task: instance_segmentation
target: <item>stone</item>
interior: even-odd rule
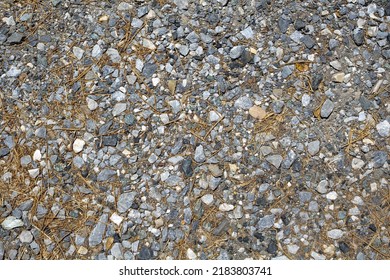
[[[304,35],[300,40],[308,49],[312,49],[315,45],[316,43],[314,39],[310,36],[308,35]]]
[[[137,194],[136,192],[128,192],[120,195],[117,204],[117,210],[119,213],[123,213],[129,210],[132,205],[135,198]]]
[[[332,81],[337,83],[341,83],[343,82],[345,77],[345,73],[341,72],[337,72],[339,73],[335,73],[332,77]]]
[[[28,170],[28,172],[31,178],[35,179],[37,176],[38,178],[38,176],[40,172],[39,168],[34,168],[36,169],[32,169]]]
[[[11,78],[17,78],[22,72],[21,70],[14,66],[11,66],[9,70],[6,72],[6,76],[10,77]]]
[[[330,200],[336,200],[338,196],[336,192],[334,191],[329,192],[327,195],[326,193],[326,198]]]
[[[207,166],[209,167],[208,168],[212,175],[212,176],[217,177],[219,177],[223,175],[223,171],[221,170],[217,164],[211,164]]]
[[[22,220],[15,218],[17,217],[12,216],[8,216],[1,224],[2,227],[6,230],[12,230],[12,229],[24,226],[24,222]]]
[[[98,182],[103,182],[108,180],[114,176],[117,175],[117,172],[113,170],[109,169],[105,169],[103,170],[98,174],[97,179]]]
[[[87,104],[88,109],[92,111],[96,110],[98,107],[98,103],[94,100],[90,98],[86,98]]]
[[[254,34],[254,33],[251,27],[250,26],[241,31],[241,33],[246,39],[250,39],[253,38]]]
[[[330,62],[330,66],[331,66],[335,69],[339,71],[341,71],[342,67],[341,63],[339,61],[335,60]],[[344,77],[343,77],[340,82],[342,82]]]
[[[231,59],[236,59],[240,57],[245,49],[243,46],[234,46],[230,51],[229,55]]]
[[[260,120],[264,118],[266,115],[266,111],[260,107],[256,105],[255,105],[250,108],[249,109],[249,113],[252,117]]]
[[[183,45],[179,44],[177,48],[178,48],[179,53],[183,56],[187,56],[189,52],[189,47],[187,45]]]
[[[223,212],[228,212],[233,210],[234,208],[234,206],[230,204],[224,203],[223,203],[219,205],[219,210]]]
[[[279,29],[281,33],[286,33],[288,28],[291,23],[291,20],[288,18],[283,17],[285,16],[281,16],[280,18],[279,16],[278,25]]]
[[[311,197],[312,197],[312,193],[310,192],[304,191],[300,191],[302,192],[299,192],[298,196],[301,203],[304,203],[310,201]]]
[[[342,241],[339,242],[339,247],[340,251],[344,253],[348,253],[350,250],[349,246],[344,242]]]
[[[89,246],[94,247],[98,245],[102,242],[103,236],[106,229],[106,225],[108,221],[108,214],[102,214],[99,219],[99,220],[91,232],[88,239],[89,243]]]
[[[123,258],[123,247],[121,243],[114,243],[111,249],[111,254],[114,258],[118,260],[122,260]]]
[[[283,158],[281,155],[270,155],[272,156],[268,156],[265,158],[267,162],[268,162],[274,166],[275,168],[279,168],[282,162]]]
[[[73,143],[73,151],[76,153],[78,153],[82,151],[84,147],[85,143],[85,141],[81,139],[76,139]]]
[[[365,164],[366,163],[362,160],[357,158],[353,158],[352,161],[352,168],[355,169],[361,169]]]
[[[300,248],[298,245],[293,244],[289,244],[288,246],[287,244],[287,249],[289,253],[295,255],[297,253]]]
[[[340,239],[344,234],[344,232],[342,230],[338,229],[335,229],[331,230],[327,232],[327,236],[332,239]]]
[[[126,110],[127,106],[127,104],[125,103],[117,103],[114,107],[112,113],[114,117],[117,116],[118,116]]]
[[[143,68],[142,72],[144,76],[148,78],[152,77],[152,75],[156,72],[158,67],[157,64],[151,63],[146,63]]]
[[[210,111],[209,114],[209,121],[211,122],[215,122],[219,120],[220,118],[219,114],[214,111]]]
[[[253,106],[253,102],[252,101],[249,97],[245,96],[242,96],[235,101],[234,106],[234,107],[239,108],[244,110],[248,110]]]
[[[206,157],[204,153],[204,149],[202,145],[199,145],[195,150],[194,160],[199,163],[201,163],[205,161],[206,159]]]
[[[309,142],[307,148],[310,155],[313,156],[317,154],[319,152],[320,148],[320,141],[318,140],[314,140],[316,141]]]
[[[196,260],[197,258],[197,256],[192,249],[188,248],[187,251],[187,258],[190,260]]]
[[[262,218],[260,218],[258,223],[257,224],[257,228],[260,230],[258,231],[262,231],[266,229],[270,228],[274,225],[275,219],[275,217],[272,213],[271,215],[267,215]]]
[[[110,49],[107,49],[106,53],[109,57],[112,62],[115,63],[119,63],[121,61],[121,57],[118,51],[119,50],[117,50],[113,48],[108,48]]]
[[[327,180],[324,180],[320,181],[316,188],[316,189],[319,193],[324,194],[328,192],[328,186],[329,184]]]
[[[338,40],[332,38],[332,39],[329,40],[329,45],[328,43],[329,49],[330,51],[331,49],[331,51],[336,49],[339,45],[339,44]]]
[[[84,50],[76,46],[74,46],[73,49],[73,53],[78,60],[81,60],[84,54]]]
[[[101,48],[97,43],[96,46],[95,44],[92,50],[91,55],[91,56],[97,58],[101,57],[101,56],[103,52]]]
[[[142,246],[138,256],[139,261],[140,260],[148,260],[152,259],[153,256],[153,252],[150,248],[146,246]]]
[[[45,127],[39,127],[39,128],[35,130],[35,136],[42,139],[46,139],[47,135],[47,131]]]
[[[213,195],[211,194],[206,194],[201,197],[202,202],[206,204],[207,205],[211,205],[213,203],[214,199]]]
[[[361,46],[364,42],[364,30],[361,28],[356,28],[355,30],[354,28],[353,35],[353,40],[357,46]]]
[[[103,136],[102,139],[102,145],[105,146],[109,146],[116,147],[118,140],[118,136],[116,135],[110,135],[106,136]]]
[[[6,147],[4,148],[0,148],[0,158],[7,156],[10,152],[10,149]]]
[[[383,121],[378,123],[376,126],[377,131],[380,136],[385,137],[389,137],[390,135],[390,123],[386,120]]]
[[[321,109],[320,113],[322,118],[328,118],[330,116],[334,109],[334,103],[328,99],[326,99],[326,100],[323,104],[321,108]]]
[[[278,248],[277,243],[273,238],[269,243],[267,248],[267,252],[271,254],[275,254],[276,253]]]
[[[131,10],[132,8],[132,7],[129,3],[123,2],[121,2],[117,7],[118,10],[120,11],[124,11]]]
[[[124,218],[118,215],[118,214],[114,212],[111,216],[110,218],[110,222],[111,221],[118,226],[120,226],[121,222],[122,224],[123,219]]]
[[[21,232],[19,236],[19,240],[23,243],[29,244],[30,243],[33,241],[33,236],[30,231],[25,230]]]
[[[24,35],[18,32],[15,32],[11,34],[12,35],[8,37],[7,42],[8,43],[12,45],[16,44],[20,44],[23,40],[25,37]]]
[[[387,153],[384,151],[374,151],[372,155],[373,164],[374,168],[379,168],[383,166],[387,161],[388,157]]]
[[[191,158],[185,158],[181,163],[181,169],[185,176],[187,177],[191,177],[193,175],[193,171],[192,162]]]

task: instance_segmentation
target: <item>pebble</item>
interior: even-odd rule
[[[8,37],[7,42],[8,43],[12,45],[15,44],[20,44],[25,37],[24,35],[18,32],[15,32],[11,34],[12,35]]]
[[[73,49],[73,53],[78,60],[81,60],[84,54],[84,50],[76,46],[74,46]]]
[[[253,105],[253,104],[252,100],[248,97],[244,96],[242,96],[235,101],[234,105],[237,109],[238,108],[245,110],[249,110]]]
[[[19,236],[19,240],[23,243],[27,243],[28,244],[32,242],[33,240],[33,236],[30,231],[25,230],[21,232]]]
[[[291,254],[295,255],[298,251],[300,248],[299,246],[294,244],[289,244],[291,245],[287,245],[288,252]]]
[[[137,194],[136,192],[128,192],[120,195],[117,204],[117,209],[119,213],[123,213],[129,210],[132,205],[135,198]]]
[[[305,107],[307,107],[310,103],[311,99],[310,95],[306,94],[303,94],[302,96],[301,103],[302,101],[302,106]]]
[[[229,55],[231,59],[236,59],[240,57],[243,53],[245,49],[243,46],[234,46],[230,51]]]
[[[312,37],[308,35],[305,35],[300,39],[303,44],[309,49],[311,49],[315,46],[316,42],[315,41]]]
[[[214,199],[213,195],[211,194],[206,194],[201,197],[202,202],[206,204],[207,205],[211,205],[213,203]]]
[[[266,115],[266,111],[260,107],[256,105],[255,105],[250,108],[249,109],[249,113],[252,117],[260,120],[264,118]]]
[[[344,234],[344,232],[342,230],[338,229],[335,229],[331,230],[327,232],[327,236],[332,239],[340,239]]]
[[[126,109],[127,108],[127,104],[125,103],[117,103],[114,107],[112,113],[114,117],[117,116],[118,116],[123,113]]]
[[[339,71],[342,69],[342,66],[340,62],[336,60],[332,61],[331,60],[330,64],[333,68]],[[335,80],[337,80],[338,82],[342,82],[344,78],[344,77],[342,78],[341,79],[341,81],[338,80],[340,80],[340,78],[335,78]]]
[[[1,225],[5,230],[9,230],[20,227],[24,226],[24,222],[22,220],[15,218],[17,217],[12,216],[8,216],[1,224]]]
[[[121,57],[119,53],[116,49],[112,48],[108,48],[110,49],[107,49],[106,54],[109,56],[110,60],[114,63],[119,63],[121,61]]]
[[[85,141],[81,139],[76,139],[73,143],[73,151],[76,153],[78,153],[82,151],[84,147],[85,143]]]
[[[194,160],[199,163],[201,163],[205,161],[206,159],[206,157],[204,153],[204,149],[202,145],[199,145],[195,150]]]
[[[92,57],[97,58],[101,57],[101,56],[103,52],[101,48],[97,43],[95,46],[94,44],[94,46],[91,53]]]
[[[111,221],[118,226],[120,226],[121,222],[122,224],[123,219],[124,218],[118,215],[118,214],[114,212],[111,216],[110,218],[110,222]]]
[[[337,72],[339,73],[335,73],[332,77],[332,81],[337,83],[341,83],[344,82],[345,77],[345,73],[341,72]]]
[[[152,259],[153,256],[153,252],[150,248],[146,246],[142,246],[138,256],[139,261],[140,260],[148,260]]]
[[[230,204],[224,203],[223,203],[219,205],[219,210],[223,212],[225,212],[232,211],[234,208],[234,206]]]
[[[332,192],[329,192],[326,196],[327,199],[332,200],[336,200],[338,196],[336,192],[334,191],[330,191]]]
[[[374,153],[373,151],[372,161],[373,159],[373,164],[374,168],[379,168],[383,166],[387,161],[388,157],[387,153],[384,151],[375,151]]]
[[[309,142],[307,148],[308,146],[308,151],[311,156],[313,156],[317,154],[319,152],[320,148],[320,141],[318,140],[314,140],[316,141]]]
[[[122,260],[123,258],[123,248],[122,244],[118,243],[114,243],[111,249],[111,254],[114,258],[118,260]]]
[[[389,137],[390,135],[390,124],[387,120],[383,120],[385,121],[379,122],[376,126],[376,128],[380,136],[385,137]]]
[[[357,28],[353,30],[353,39],[356,45],[359,46],[363,45],[364,41],[364,30],[361,28]]]
[[[327,180],[324,180],[320,181],[316,188],[316,189],[319,193],[324,194],[328,192],[328,188],[329,184]]]
[[[33,179],[37,178],[40,173],[40,169],[38,168],[34,168],[36,169],[29,169],[28,172],[31,178],[33,178]]]
[[[6,73],[7,76],[13,78],[17,78],[22,72],[21,70],[14,66],[11,66],[9,70]]]
[[[94,100],[90,98],[86,98],[88,109],[92,111],[96,110],[98,107],[98,103]]]
[[[334,103],[328,99],[326,99],[326,100],[322,106],[321,109],[320,113],[322,118],[328,118],[330,116],[334,109]]]
[[[102,242],[103,237],[106,227],[106,225],[108,221],[108,214],[102,214],[99,219],[99,220],[95,226],[90,233],[88,241],[89,241],[89,246],[94,247],[98,245]]]
[[[265,159],[276,168],[279,168],[281,164],[283,159],[281,155],[270,155],[272,156],[267,156]]]
[[[352,168],[355,169],[361,169],[365,164],[366,163],[362,160],[357,158],[353,158],[352,161]]]
[[[259,231],[262,231],[266,229],[271,228],[274,224],[275,220],[275,216],[273,214],[271,215],[267,215],[262,218],[260,218],[258,224],[257,222],[257,227]]]
[[[196,260],[197,258],[197,256],[192,249],[188,248],[187,251],[187,258],[190,260]]]

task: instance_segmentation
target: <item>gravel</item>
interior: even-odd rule
[[[4,11],[0,26],[1,86],[0,151],[0,259],[41,259],[44,255],[60,259],[144,259],[281,259],[388,259],[388,227],[385,219],[389,185],[389,31],[390,7],[386,1],[326,1],[234,1],[221,0],[125,1],[112,0],[88,5],[81,0],[26,1],[23,6],[8,0],[0,5]]]

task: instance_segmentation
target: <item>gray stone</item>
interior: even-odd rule
[[[107,146],[116,147],[116,146],[118,142],[118,136],[116,135],[109,135],[107,136],[103,136],[102,139],[102,144],[103,146]]]
[[[295,68],[295,66],[293,65],[287,65],[289,66],[284,66],[282,69],[281,75],[283,79],[287,78],[289,76],[294,72]]]
[[[375,151],[372,156],[373,164],[374,168],[379,168],[383,166],[387,161],[388,156],[386,151]]]
[[[118,51],[119,50],[117,50],[113,48],[108,48],[110,49],[107,49],[106,53],[109,57],[112,62],[115,63],[119,63],[121,61],[121,57]]]
[[[127,104],[125,103],[117,103],[114,107],[112,112],[113,116],[117,116],[121,114],[126,110],[127,106]]]
[[[93,247],[99,245],[102,241],[103,237],[106,227],[106,225],[108,221],[108,214],[102,214],[98,222],[93,229],[90,234],[89,239],[89,246]]]
[[[301,38],[301,42],[309,49],[312,49],[315,45],[316,43],[314,39],[310,36],[309,35],[305,35]]]
[[[244,110],[248,110],[253,106],[253,102],[252,101],[249,97],[245,96],[242,96],[235,101],[234,106],[234,107],[239,108]]]
[[[6,73],[7,76],[13,78],[17,78],[22,72],[21,70],[14,66],[11,66],[9,70]]]
[[[376,126],[376,128],[380,136],[385,137],[389,137],[390,135],[390,124],[387,120],[383,120],[385,121],[379,122]]]
[[[126,11],[131,9],[132,7],[129,3],[125,2],[122,2],[118,5],[117,9],[120,11]]]
[[[311,197],[312,197],[312,193],[310,192],[305,191],[301,191],[300,193],[299,191],[299,199],[301,203],[304,203],[310,201]]]
[[[330,39],[329,42],[329,50],[331,50],[331,51],[336,49],[339,45],[339,41],[335,39]]]
[[[115,259],[122,260],[123,258],[123,247],[121,243],[116,243],[112,246],[111,250],[111,254]]]
[[[183,10],[187,10],[189,5],[189,0],[175,0],[173,1],[175,5],[176,5],[178,9]]]
[[[327,99],[326,100],[323,104],[321,108],[321,112],[320,113],[322,118],[328,118],[330,116],[334,109],[334,104],[331,100]]]
[[[13,34],[7,39],[7,43],[12,44],[20,44],[25,36],[23,34],[16,32],[15,33],[11,33]]]
[[[3,260],[5,251],[4,245],[3,241],[0,241],[0,260]]]
[[[272,156],[267,156],[265,159],[276,168],[279,168],[282,162],[283,158],[281,155],[270,155]]]
[[[297,154],[292,150],[289,150],[287,154],[287,156],[284,160],[282,164],[282,167],[285,169],[289,169],[292,165],[296,159],[297,158]]]
[[[179,45],[178,48],[179,53],[184,56],[187,56],[189,52],[189,47],[186,45]]]
[[[111,178],[117,174],[117,172],[113,170],[107,169],[102,170],[100,173],[99,173],[97,177],[97,181],[101,182],[109,180]]]
[[[16,228],[21,227],[25,224],[24,223],[22,220],[15,218],[17,217],[12,216],[8,216],[1,224],[1,225],[4,229],[9,230]]]
[[[320,141],[318,140],[314,140],[316,141],[309,142],[307,147],[308,149],[309,154],[312,156],[316,155],[319,152],[320,148]]]
[[[83,56],[85,51],[82,49],[76,46],[74,46],[73,49],[73,53],[78,60],[81,60]]]
[[[181,169],[185,176],[187,177],[191,177],[193,174],[192,162],[191,158],[185,158],[181,163]]]
[[[127,192],[129,193],[125,193],[121,194],[118,200],[117,204],[117,208],[118,212],[123,213],[127,211],[132,205],[135,198],[137,194],[136,192]]]
[[[266,229],[270,228],[274,225],[275,219],[275,217],[272,213],[271,215],[267,215],[262,218],[260,218],[258,223],[257,226],[258,230],[261,231],[265,230]]]
[[[138,256],[139,261],[140,260],[149,260],[153,258],[153,253],[152,249],[146,246],[142,246]]]
[[[312,212],[318,212],[319,208],[319,206],[317,202],[315,201],[310,201],[309,204],[308,210]]]
[[[77,156],[73,158],[73,163],[76,168],[80,169],[84,164],[84,160],[81,158],[83,157]]]
[[[230,226],[230,222],[226,219],[223,219],[215,229],[214,228],[213,234],[217,236],[221,235],[227,231]]]
[[[0,158],[7,156],[10,152],[10,149],[6,147],[4,148],[0,148]]]
[[[287,30],[291,22],[291,20],[290,19],[283,16],[281,16],[278,21],[278,25],[280,32],[285,33],[286,33]]]
[[[240,57],[245,49],[244,46],[234,46],[230,51],[229,55],[231,59],[236,59]]]
[[[142,72],[144,76],[148,78],[152,77],[152,75],[156,72],[158,67],[157,64],[151,63],[146,63],[144,66],[144,67]]]
[[[364,30],[360,28],[356,28],[353,32],[353,39],[355,43],[357,46],[361,46],[364,42]]]
[[[206,204],[206,205],[210,205],[214,200],[214,198],[212,194],[206,194],[201,197],[202,202]]]
[[[30,231],[25,230],[21,232],[19,236],[19,240],[23,243],[27,243],[28,244],[32,242],[33,240],[33,236]]]
[[[328,237],[334,239],[340,239],[344,234],[344,232],[342,230],[338,229],[335,229],[328,231],[327,234]]]
[[[254,34],[254,33],[251,27],[250,26],[245,29],[241,31],[241,33],[246,39],[250,39],[253,38]]]
[[[136,123],[136,119],[134,115],[132,114],[128,114],[130,115],[126,115],[124,119],[124,121],[126,124],[131,126],[135,124]]]
[[[18,207],[21,211],[28,211],[32,208],[33,204],[33,200],[32,199],[28,199],[30,200],[27,200],[21,203]]]
[[[218,177],[210,176],[209,180],[208,184],[209,182],[209,187],[212,191],[213,190],[217,189],[222,180],[222,179]]]
[[[47,135],[47,131],[45,127],[41,127],[35,130],[35,136],[42,139],[46,139]]]
[[[204,153],[204,149],[202,145],[199,145],[195,150],[194,160],[199,163],[201,163],[205,161],[206,159],[206,157]]]

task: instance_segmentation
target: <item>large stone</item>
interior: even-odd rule
[[[89,238],[89,246],[93,247],[101,243],[103,238],[104,233],[106,228],[106,225],[108,221],[108,214],[102,214],[97,223],[91,232]]]
[[[127,211],[131,206],[132,205],[137,193],[135,192],[127,192],[129,193],[125,193],[121,194],[118,200],[117,204],[117,208],[118,212],[123,213]]]

